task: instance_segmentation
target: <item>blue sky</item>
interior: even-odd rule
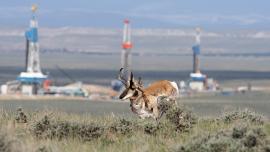
[[[23,27],[28,24],[28,20],[30,16],[30,6],[34,3],[39,5],[38,17],[39,19],[40,25],[48,27],[60,27],[64,26],[85,27],[94,27],[115,28],[122,27],[122,20],[129,17],[132,21],[134,26],[138,28],[175,28],[201,26],[208,28],[233,28],[268,29],[270,26],[270,0],[0,0],[0,27]]]

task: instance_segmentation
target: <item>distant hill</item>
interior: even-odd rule
[[[69,27],[64,27],[60,28],[41,28],[39,33],[40,39],[40,46],[42,51],[59,51],[68,52],[105,53],[120,53],[121,49],[122,35],[122,30],[120,29],[101,28]],[[212,31],[204,30],[202,34],[202,53],[210,55],[217,54],[257,54],[255,53],[264,54],[270,53],[270,31],[249,30],[232,30]],[[176,29],[163,29],[134,29],[132,32],[132,40],[134,44],[133,53],[140,54],[190,54],[192,45],[194,44],[194,30],[190,28]],[[25,29],[21,28],[0,28],[0,51],[24,51],[25,47],[24,32]]]

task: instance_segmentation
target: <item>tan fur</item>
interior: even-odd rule
[[[171,85],[170,81],[166,80],[159,80],[161,81],[157,81],[153,83],[148,87],[144,89],[145,94],[156,96],[169,96],[173,94],[174,92],[175,94],[176,89]]]
[[[169,97],[174,100],[175,100],[177,93],[177,89],[173,87],[170,81],[166,80],[161,80],[155,82],[148,87],[144,89],[142,89],[142,92],[140,96],[136,97],[130,97],[131,105],[137,104],[135,105],[140,105],[140,109],[137,110],[144,110],[150,112],[148,113],[152,113],[152,117],[156,119],[159,118],[160,113],[158,109],[158,102],[157,104],[158,97],[162,96]]]
[[[130,101],[130,106],[132,111],[140,117],[143,118],[148,117],[152,117],[156,119],[156,120],[161,117],[163,112],[160,112],[158,108],[159,108],[159,97],[166,97],[166,100],[175,102],[176,104],[176,98],[178,94],[178,88],[176,83],[171,81],[165,80],[156,81],[146,88],[143,88],[141,78],[139,78],[137,82],[134,79],[133,74],[131,71],[129,80],[126,79],[123,75],[123,69],[122,67],[119,71],[119,80],[125,85],[126,89],[120,94],[119,99],[124,99],[122,100],[129,99]]]

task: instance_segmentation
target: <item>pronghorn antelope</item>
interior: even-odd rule
[[[147,117],[151,117],[157,120],[162,116],[163,112],[159,110],[158,106],[160,97],[165,97],[170,101],[174,103],[176,103],[176,98],[178,95],[178,88],[176,83],[167,80],[163,80],[157,81],[153,83],[148,87],[147,88],[143,88],[141,78],[137,81],[134,80],[133,73],[131,72],[129,80],[127,80],[122,76],[122,72],[123,68],[121,68],[119,74],[119,79],[125,86],[125,90],[121,93],[122,94],[118,97],[123,100],[128,99],[130,100],[130,105],[132,112],[136,114],[141,118],[143,119]]]

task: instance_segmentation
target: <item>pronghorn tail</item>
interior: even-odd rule
[[[176,82],[172,81],[173,82],[170,82],[172,86],[176,89],[176,94],[175,94],[178,98],[179,94],[179,91],[178,86]]]

